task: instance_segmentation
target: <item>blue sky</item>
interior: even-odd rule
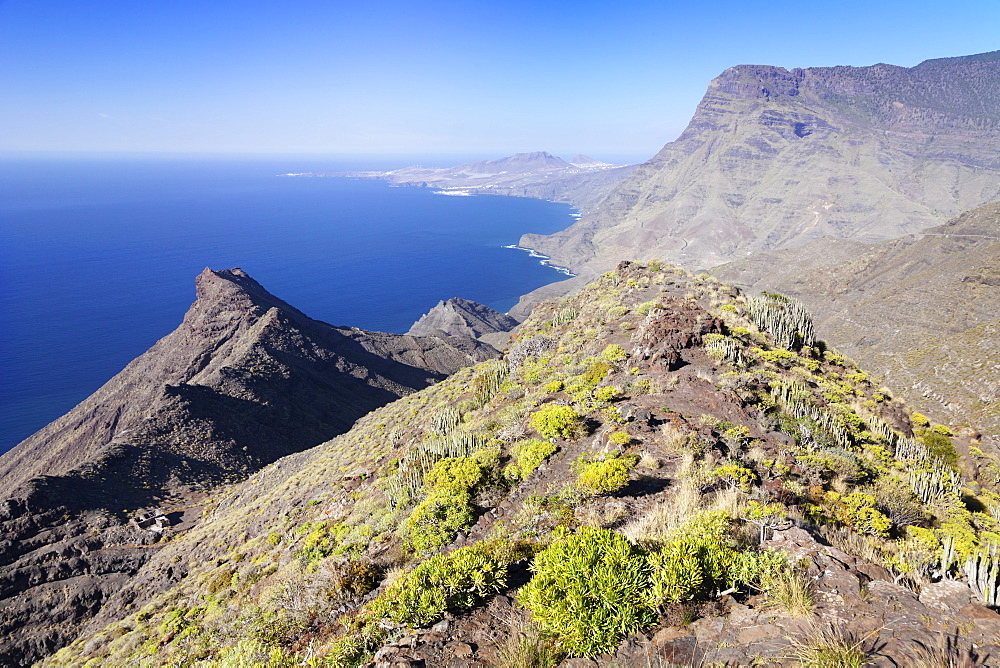
[[[896,2],[782,3],[601,1],[547,2],[405,2],[149,0],[0,0],[0,150],[313,153],[322,154],[460,154],[494,157],[520,151],[545,150],[568,157],[579,152],[607,159],[646,159],[681,132],[710,80],[725,68],[742,62],[797,67],[891,63],[910,67],[925,59],[1000,50],[1000,2]]]

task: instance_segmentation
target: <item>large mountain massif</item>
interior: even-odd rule
[[[865,67],[831,67],[787,70],[779,67],[744,65],[731,68],[712,81],[686,131],[619,184],[593,211],[567,230],[549,236],[525,235],[519,245],[533,248],[577,272],[606,270],[621,258],[663,258],[692,268],[709,267],[753,253],[797,245],[825,235],[868,242],[893,238],[940,224],[956,214],[1000,198],[1000,51],[973,56],[929,60],[911,68],[882,64]]]

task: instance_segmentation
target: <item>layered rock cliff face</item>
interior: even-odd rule
[[[592,213],[564,232],[549,236],[525,235],[519,245],[535,248],[578,273],[606,269],[622,258],[664,258],[692,268],[709,267],[756,252],[793,246],[825,235],[866,241],[889,239],[937,225],[959,213],[1000,197],[1000,51],[986,54],[926,61],[910,69],[891,65],[796,69],[748,65],[733,67],[714,79],[686,130],[619,185]]]
[[[195,522],[188,510],[197,490],[240,479],[281,457],[311,447],[349,429],[357,418],[384,404],[440,380],[461,367],[496,356],[495,349],[467,337],[394,335],[332,326],[310,318],[269,293],[242,270],[206,271],[197,278],[197,299],[178,328],[138,358],[75,409],[0,457],[0,537],[0,665],[30,663],[73,637],[81,621],[92,615],[158,548],[154,533],[127,523],[128,515],[141,506],[157,506],[171,524]]]
[[[794,249],[764,253],[716,268],[713,274],[755,290],[775,291],[800,299],[815,315],[820,335],[871,370],[878,372],[889,385],[905,394],[908,401],[929,414],[956,424],[969,423],[983,431],[985,440],[1000,449],[1000,339],[997,307],[1000,303],[1000,201],[969,211],[943,225],[895,240],[870,245],[827,237]]]

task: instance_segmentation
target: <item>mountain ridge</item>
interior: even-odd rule
[[[17,665],[33,662],[67,642],[160,547],[159,534],[132,521],[143,508],[156,507],[164,526],[192,527],[205,491],[243,479],[266,465],[348,430],[355,421],[375,408],[441,380],[463,366],[497,356],[495,348],[462,336],[418,337],[336,327],[312,319],[268,292],[241,269],[214,271],[207,268],[196,278],[196,298],[181,324],[75,408],[0,458],[0,607],[0,664]]]
[[[448,168],[409,167],[388,171],[338,172],[334,173],[320,172],[289,175],[307,177],[344,177],[382,180],[394,185],[433,188],[445,195],[463,195],[486,194],[538,198],[569,203],[581,211],[589,210],[634,169],[634,165],[618,166],[598,161],[583,155],[576,155],[570,163],[545,151],[516,154],[497,159],[464,163]]]
[[[946,637],[949,656],[989,658],[999,652],[1000,615],[981,604],[961,566],[994,524],[986,510],[968,510],[958,498],[921,487],[929,444],[955,454],[955,467],[985,509],[1000,503],[987,471],[1000,460],[977,454],[975,438],[946,436],[874,386],[863,371],[812,337],[807,317],[788,301],[749,297],[721,282],[658,263],[622,263],[572,297],[539,305],[503,360],[481,363],[363,417],[350,432],[265,468],[204,506],[204,522],[171,540],[109,601],[80,638],[41,665],[190,661],[288,665],[311,659],[333,665],[512,665],[516,647],[544,654],[546,664],[598,666],[801,660],[818,641],[810,629],[830,625],[851,636],[836,647],[877,665],[915,664]],[[802,594],[800,605],[779,598],[779,585],[748,584],[739,578],[703,584],[711,569],[770,559]],[[947,536],[967,536],[960,555],[941,554]],[[955,577],[935,582],[930,570],[941,563]],[[692,556],[673,571],[672,549]],[[666,579],[658,591],[645,583],[661,571]],[[800,329],[785,331],[786,317],[794,318]]]
[[[996,305],[1000,303],[1000,201],[964,213],[942,225],[897,239],[870,245],[827,237],[793,249],[768,252],[715,268],[713,274],[752,290],[777,291],[803,301],[815,315],[818,330],[844,352],[874,371],[921,410],[956,424],[969,423],[984,432],[984,440],[1000,451],[1000,425],[993,407],[1000,399],[1000,350],[992,333],[996,325]]]

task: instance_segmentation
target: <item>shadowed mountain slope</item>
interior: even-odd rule
[[[708,267],[755,252],[794,246],[826,235],[868,242],[893,238],[943,223],[947,218],[1000,197],[1000,51],[974,56],[929,60],[911,68],[882,64],[865,67],[831,67],[786,70],[780,67],[743,65],[731,68],[712,81],[686,131],[623,181],[596,209],[567,230],[549,236],[525,235],[519,245],[535,249],[579,273],[592,273],[611,267],[619,258],[663,258],[692,268]]]
[[[81,622],[92,615],[159,547],[154,533],[128,523],[129,514],[142,506],[155,505],[169,523],[190,526],[199,516],[189,510],[198,490],[241,479],[277,459],[315,445],[349,429],[355,420],[380,406],[443,379],[461,367],[496,356],[495,349],[467,337],[417,337],[335,327],[311,318],[273,296],[241,270],[206,271],[197,277],[197,298],[180,325],[81,404],[0,458],[0,608],[0,664],[29,664],[74,637]]]

